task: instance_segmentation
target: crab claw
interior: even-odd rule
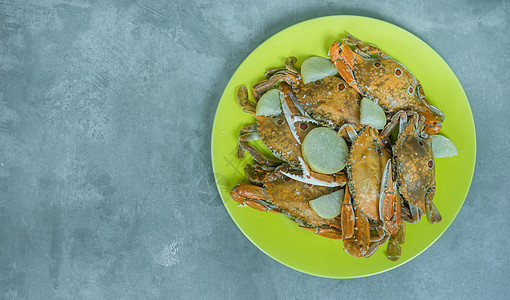
[[[295,104],[291,96],[292,95],[292,91],[289,85],[285,83],[282,83],[279,88],[281,93],[280,99],[281,103],[283,114],[288,124],[290,129],[293,136],[300,145],[302,142],[297,132],[296,127],[296,123],[301,122],[305,122],[317,124],[319,123],[316,120],[302,115],[298,108]]]
[[[356,61],[356,57],[360,55],[351,50],[349,46],[343,43],[336,42],[330,47],[329,54],[330,58],[333,63],[338,71],[340,75],[349,85],[355,89],[361,94],[363,95],[359,87],[354,78],[354,76],[351,71]]]
[[[424,131],[428,134],[432,135],[438,133],[442,127],[442,123],[441,121],[442,117],[435,114],[431,111],[424,110],[419,112],[419,115],[424,117],[425,118],[424,125],[425,123]],[[432,105],[429,106],[433,107]]]
[[[232,188],[230,195],[232,199],[238,202],[242,205],[246,205],[254,209],[261,211],[267,212],[269,211],[274,212],[278,212],[276,209],[271,207],[266,201],[268,199],[268,195],[266,191],[261,187],[250,184],[240,184]]]
[[[351,200],[349,192],[348,186],[346,185],[344,196],[344,198],[341,209],[341,223],[343,235],[344,240],[352,238],[354,236],[355,220],[354,209]]]
[[[392,168],[391,159],[389,159],[386,164],[383,174],[380,193],[379,212],[380,219],[384,222],[384,227],[388,232],[390,234],[396,234],[399,228],[401,217],[401,206],[396,191],[396,183],[392,179]]]

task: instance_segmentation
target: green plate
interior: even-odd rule
[[[467,195],[474,171],[476,150],[475,130],[473,116],[467,99],[460,83],[445,61],[428,45],[412,34],[396,26],[376,19],[354,16],[330,16],[310,20],[294,25],[276,34],[257,47],[241,64],[228,83],[218,105],[212,131],[211,146],[212,164],[217,186],[226,208],[233,220],[248,239],[262,251],[279,262],[296,270],[313,275],[332,278],[352,278],[373,275],[395,268],[411,260],[432,245],[445,231],[459,212]],[[281,215],[256,211],[248,207],[240,207],[229,195],[230,189],[238,183],[247,183],[243,170],[244,165],[252,161],[248,153],[243,160],[236,160],[237,136],[243,126],[255,123],[255,119],[250,115],[242,112],[236,101],[236,90],[243,84],[249,87],[264,79],[263,73],[268,69],[282,66],[287,56],[297,56],[298,64],[310,56],[327,56],[330,45],[344,37],[347,31],[362,40],[376,45],[388,54],[405,65],[422,83],[430,103],[441,109],[447,115],[441,132],[455,143],[459,153],[456,157],[436,159],[436,176],[437,188],[435,203],[443,217],[442,222],[431,226],[425,218],[416,224],[407,224],[406,242],[402,248],[402,255],[399,261],[393,262],[385,258],[386,244],[370,258],[355,258],[343,251],[342,241],[323,238],[297,227],[296,223]]]

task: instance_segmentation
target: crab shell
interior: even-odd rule
[[[417,114],[413,114],[405,127],[399,135],[397,140],[393,148],[394,171],[399,192],[402,198],[418,208],[418,219],[413,221],[418,221],[421,216],[426,212],[426,198],[428,194],[435,190],[435,165],[430,138],[423,132],[423,120]]]
[[[361,95],[355,89],[351,87],[341,78],[334,76],[329,76],[319,80],[305,84],[301,80],[292,86],[297,100],[306,112],[309,115],[320,123],[336,130],[345,123],[360,124],[360,105]]]
[[[419,82],[412,73],[407,70],[403,65],[384,53],[374,46],[366,44],[349,35],[344,39],[344,43],[334,43],[330,49],[330,55],[340,74],[351,86],[364,96],[371,99],[380,104],[387,114],[393,114],[400,110],[415,111],[419,113],[427,118],[427,133],[433,134],[438,132],[441,128],[441,122],[444,117],[440,111],[435,108],[433,109],[442,116],[437,116],[432,112],[429,104],[425,97],[423,88]],[[353,51],[350,46],[354,47]]]
[[[258,115],[254,115],[257,120],[257,127],[259,134],[261,140],[267,148],[269,148],[276,157],[289,163],[294,167],[299,167],[299,157],[302,157],[301,146],[294,137],[284,116],[282,115],[275,117],[269,117]],[[298,137],[303,140],[308,133],[317,126],[311,123],[304,122],[300,122],[299,126],[295,126]]]
[[[384,169],[387,162],[392,156],[380,140],[378,130],[369,126],[365,126],[358,135],[357,139],[352,143],[348,160],[347,167],[349,190],[352,199],[354,199],[354,204],[372,221],[381,222],[379,211],[380,190]]]

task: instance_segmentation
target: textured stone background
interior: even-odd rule
[[[238,299],[242,296],[253,298],[304,298],[311,297],[454,298],[471,299],[508,297],[509,269],[509,141],[509,24],[509,1],[317,1],[191,1],[80,1],[76,0],[22,1],[0,1],[0,299],[110,299],[205,298]],[[259,44],[274,33],[302,20],[332,14],[357,14],[385,20],[411,31],[433,47],[455,71],[469,98],[477,126],[478,156],[472,187],[459,216],[443,236],[428,251],[398,269],[377,276],[353,280],[335,280],[312,277],[287,268],[266,256],[246,239],[228,216],[214,187],[209,152],[213,111],[228,80],[242,60]]]

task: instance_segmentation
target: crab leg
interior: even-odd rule
[[[260,82],[256,84],[252,87],[252,93],[257,102],[263,94],[269,89],[273,87],[276,83],[284,78],[284,76],[283,75],[279,75],[277,76],[273,76],[270,78],[266,80]]]
[[[394,234],[398,231],[398,227],[400,223],[401,215],[401,211],[400,202],[396,192],[396,183],[392,179],[392,168],[391,159],[389,159],[386,164],[383,174],[383,178],[381,182],[381,186],[379,208],[379,213],[380,219],[384,221],[384,227],[388,232],[390,234]]]
[[[352,124],[345,124],[340,128],[337,135],[347,140],[347,138],[349,139],[351,143],[354,143],[358,136],[358,132],[357,134],[356,129]]]
[[[243,130],[242,130],[239,136],[239,140],[244,142],[249,141],[259,140],[260,139],[260,135],[259,135],[258,131],[250,132],[244,132],[243,134]]]
[[[362,215],[362,213],[357,209],[353,209],[356,216],[355,227],[355,236],[352,238],[344,238],[344,247],[347,252],[353,256],[357,256],[358,257],[362,256],[366,256],[370,249],[371,244],[370,237],[371,239],[369,222],[366,216]]]
[[[252,157],[260,164],[268,165],[272,167],[277,166],[281,164],[281,162],[266,157],[261,153],[254,147],[245,142],[250,141],[257,140],[261,139],[257,128],[257,124],[252,124],[254,125],[249,125],[244,127],[240,132],[238,140],[237,156],[238,160],[244,157],[244,151],[249,152]]]
[[[347,182],[347,178],[344,173],[339,173],[328,175],[315,172],[310,169],[301,157],[298,157],[302,170],[302,175],[293,174],[289,172],[282,171],[281,173],[286,176],[297,181],[303,182],[309,184],[330,187],[342,186]]]
[[[243,112],[250,113],[254,114],[256,110],[256,103],[253,102],[249,100],[248,93],[246,86],[242,85],[237,91],[237,96],[238,104],[240,105]]]
[[[383,141],[388,141],[388,139],[391,134],[395,128],[397,124],[400,124],[399,130],[399,134],[400,134],[407,124],[407,113],[404,111],[398,111],[398,112],[394,114],[390,120],[390,122],[385,126],[381,132],[380,136]]]
[[[275,71],[269,78],[260,82],[256,84],[252,87],[252,93],[257,102],[263,94],[268,90],[275,86],[278,82],[282,80],[286,82],[287,84],[291,85],[293,81],[298,80],[299,75],[293,73],[284,69]]]
[[[346,37],[342,40],[348,45],[354,47],[357,49],[360,49],[361,52],[366,54],[370,56],[371,57],[375,56],[379,58],[382,57],[387,57],[387,55],[381,50],[375,46],[374,45],[366,44],[361,41],[355,37],[348,33],[347,33]]]
[[[399,245],[404,243],[405,241],[405,224],[402,220],[398,231],[396,234],[391,235],[389,242],[389,244],[387,250],[387,258],[393,261],[397,261],[400,258],[401,254],[401,248]]]
[[[421,220],[421,218],[423,214],[423,212],[420,207],[409,202],[408,201],[409,208],[409,212],[410,220],[405,219],[410,223],[415,223]]]
[[[249,140],[246,136],[251,134],[255,134],[258,135],[257,123],[252,125],[249,125],[242,128],[239,134],[239,141],[242,140]],[[245,151],[238,143],[237,152],[237,158],[240,159],[244,157],[244,153]]]
[[[434,203],[432,201],[434,197],[436,189],[436,183],[434,180],[434,182],[427,192],[425,200],[425,203],[428,219],[431,224],[434,224],[439,222],[443,219],[442,218]]]
[[[299,71],[294,66],[297,61],[297,58],[293,56],[291,56],[287,58],[285,63],[286,69],[290,72],[294,74],[299,75]]]
[[[355,209],[356,221],[355,225],[356,229],[356,238],[357,242],[360,247],[361,251],[365,253],[369,250],[370,244],[370,240],[371,236],[370,231],[370,226],[368,218],[358,209]]]
[[[336,227],[332,225],[333,227],[323,227],[317,228],[311,227],[307,227],[299,225],[300,228],[313,232],[318,235],[324,237],[332,239],[340,239],[342,238],[342,234],[341,229]]]
[[[379,235],[377,237],[371,236],[369,223],[367,218],[363,215],[358,210],[353,207],[349,192],[348,185],[346,185],[344,200],[342,204],[341,215],[341,220],[344,248],[350,255],[357,257],[370,257],[377,250],[379,246],[385,243],[388,239],[389,235],[385,234],[383,230],[377,230]]]
[[[308,122],[318,124],[318,122],[313,119],[304,116],[300,116],[300,113],[298,109],[295,105],[293,100],[289,95],[290,87],[288,84],[283,84],[283,82],[280,86],[280,90],[283,95],[283,97],[280,97],[282,109],[285,118],[288,124],[290,129],[293,136],[300,145],[301,141],[297,133],[296,128],[296,122]],[[283,93],[282,91],[287,91]]]
[[[289,98],[285,98],[291,114],[294,116],[302,115],[300,116],[306,116],[304,110],[301,105],[296,98],[296,97],[289,84],[281,84],[279,88],[279,90],[285,95]],[[311,122],[317,123],[314,119],[308,118]],[[291,101],[288,100],[290,99]]]
[[[264,188],[255,185],[249,184],[240,184],[234,187],[233,187],[230,194],[231,198],[243,205],[246,205],[257,210],[262,211],[269,212],[273,212],[280,213],[276,209],[265,201],[268,200],[268,195]]]
[[[299,71],[295,68],[294,64],[297,62],[297,58],[292,56],[286,59],[285,66],[287,67],[283,68],[271,69],[265,72],[265,77],[269,79],[271,77],[275,74],[278,73],[283,73],[287,72],[297,77],[299,76]]]
[[[257,132],[258,130],[258,125],[256,124],[251,124],[253,125],[248,125],[242,128],[240,132],[240,135],[246,133],[253,132]]]
[[[390,237],[390,235],[384,235],[382,238],[377,241],[373,242],[370,243],[370,246],[367,252],[364,256],[364,257],[368,257],[367,258],[371,256],[376,252],[379,247],[387,242]]]
[[[348,185],[345,186],[344,198],[341,209],[341,224],[343,236],[344,239],[349,239],[354,237],[355,220],[354,209],[352,204],[350,195]]]
[[[357,83],[351,70],[356,59],[357,54],[350,49],[348,45],[336,42],[332,44],[329,50],[329,55],[331,60],[335,66],[338,71],[340,75],[349,85],[355,89],[362,95],[364,95],[361,90]]]
[[[352,256],[357,257],[361,257],[364,255],[363,254],[355,239],[353,238],[349,238],[351,239],[344,239],[343,242],[344,246],[344,250]]]
[[[256,149],[256,148],[241,140],[239,140],[238,147],[237,156],[238,158],[242,158],[244,154],[243,150],[244,151],[249,152],[256,162],[260,164],[265,164],[271,166],[277,166],[281,164],[281,162],[266,157]]]
[[[258,164],[252,166],[251,164],[247,164],[244,168],[245,173],[249,181],[256,184],[261,184],[267,180],[268,176],[269,173],[273,171],[274,167],[270,167],[266,165],[262,165]],[[264,166],[266,167],[261,167]]]

